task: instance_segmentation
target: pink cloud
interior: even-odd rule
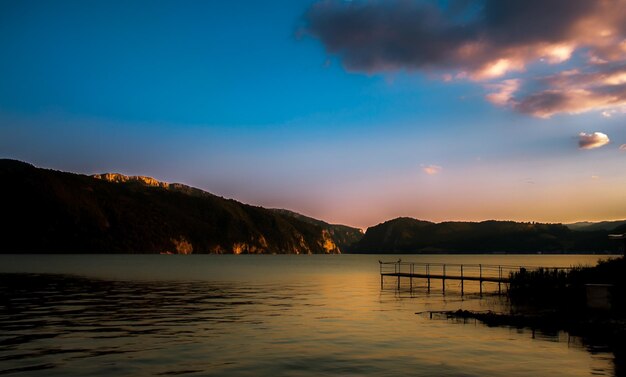
[[[559,113],[578,114],[594,110],[612,109],[626,105],[626,85],[615,92],[607,91],[604,87],[594,88],[582,88],[550,89],[531,94],[521,100],[515,107],[519,111],[543,118],[549,118],[554,115]]]
[[[626,0],[518,0],[496,1],[467,0],[446,3],[405,0],[376,1],[372,0],[355,1],[325,0],[312,5],[305,17],[307,22],[306,33],[320,39],[329,53],[339,55],[346,70],[371,74],[397,70],[435,72],[446,81],[458,79],[486,82],[485,86],[492,91],[485,98],[496,106],[506,106],[523,113],[545,118],[561,113],[576,114],[591,111],[610,111],[626,105]],[[538,63],[545,65],[544,71],[553,72],[542,78],[534,78],[528,70]],[[576,55],[586,54],[586,61]],[[564,71],[565,61],[569,67]]]
[[[494,91],[486,96],[486,98],[488,101],[496,105],[503,106],[511,104],[514,93],[517,92],[520,86],[520,79],[509,79],[496,84],[490,84],[486,86],[489,90],[490,89]]]
[[[435,175],[439,174],[442,170],[443,169],[441,166],[433,165],[421,165],[422,167],[422,171],[428,175]]]

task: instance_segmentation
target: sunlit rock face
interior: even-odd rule
[[[91,177],[113,183],[133,183],[150,187],[157,187],[184,193],[189,195],[200,196],[216,196],[208,192],[180,183],[169,183],[160,181],[152,177],[144,176],[129,176],[117,173],[105,173],[101,174],[96,174]]]
[[[339,248],[334,241],[330,233],[326,229],[322,229],[315,233],[314,242],[311,242],[311,235],[306,236],[303,234],[296,232],[283,236],[282,240],[288,240],[285,245],[279,246],[281,239],[274,242],[268,242],[263,234],[251,238],[249,242],[235,242],[226,246],[218,245],[213,247],[208,250],[209,253],[224,254],[233,254],[237,255],[242,254],[340,254],[341,252]]]
[[[268,245],[267,241],[263,235],[259,235],[258,240],[259,243],[262,248],[267,249]]]
[[[298,245],[294,248],[294,252],[297,254],[312,254],[311,250],[308,246],[302,235],[297,235]]]
[[[267,253],[269,249],[268,244],[264,236],[262,234],[252,238],[250,242],[236,242],[232,244],[232,254],[263,254]],[[218,247],[219,251],[222,249]]]
[[[178,239],[172,239],[172,243],[174,244],[176,251],[177,254],[181,254],[185,255],[192,254],[193,252],[193,248],[192,244],[183,237],[182,236]]]
[[[92,177],[110,182],[119,183],[136,182],[148,186],[156,187],[169,188],[170,184],[165,182],[161,182],[151,177],[143,176],[128,176],[117,173],[105,173],[103,174],[96,174],[92,176]]]
[[[340,254],[340,250],[339,249],[335,243],[332,237],[328,231],[324,229],[323,231],[322,229],[322,240],[320,243],[320,245],[324,250],[326,254]]]
[[[263,254],[265,253],[265,249],[257,247],[256,245],[243,242],[237,242],[232,245],[232,254]]]

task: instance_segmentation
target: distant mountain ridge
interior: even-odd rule
[[[510,221],[450,222],[435,223],[403,217],[387,221],[367,229],[364,237],[350,248],[350,252],[357,253],[501,253],[567,253],[582,252],[613,253],[617,252],[619,245],[609,240],[607,231],[575,231],[561,224],[522,223]]]
[[[0,204],[6,219],[3,229],[4,238],[0,243],[0,253],[22,252],[161,253],[187,254],[192,253],[281,253],[304,254],[340,252],[329,231],[319,226],[265,209],[222,198],[185,185],[163,183],[149,177],[130,177],[119,174],[102,174],[95,177],[38,168],[23,162],[5,159],[0,161],[0,177],[1,187]]]
[[[569,229],[580,231],[597,231],[599,230],[612,231],[622,226],[626,225],[626,220],[616,220],[612,221],[588,222],[589,221],[565,224]]]
[[[626,233],[626,221],[612,221],[589,224],[556,224],[522,223],[510,221],[450,222],[435,223],[406,217],[390,220],[368,228],[364,235],[360,229],[326,222],[283,209],[266,209],[223,198],[183,184],[162,182],[150,177],[106,173],[89,176],[37,168],[21,161],[0,159],[0,205],[6,220],[2,228],[5,236],[0,243],[0,253],[28,252],[155,253],[210,253],[231,254],[254,253],[285,253],[302,254],[350,252],[355,253],[567,253],[579,252],[616,253],[619,245],[608,239],[608,233]]]

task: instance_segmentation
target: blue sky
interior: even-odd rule
[[[608,104],[595,97],[567,99],[562,107],[547,107],[541,96],[557,89],[531,90],[542,83],[539,78],[581,68],[577,75],[598,73],[580,62],[591,47],[582,45],[565,61],[542,63],[538,57],[514,52],[502,76],[480,76],[492,61],[473,58],[447,61],[423,56],[409,61],[403,55],[367,51],[370,45],[388,46],[398,41],[376,41],[378,34],[369,35],[366,46],[345,44],[337,35],[361,35],[362,30],[342,30],[355,12],[381,14],[375,2],[250,1],[172,2],[0,1],[0,157],[24,160],[39,166],[88,174],[112,171],[187,183],[226,197],[257,205],[287,208],[330,221],[365,227],[400,215],[438,221],[500,219],[553,222],[626,218],[626,173],[621,145],[626,143],[622,102]],[[581,132],[607,134],[610,142],[581,149]],[[514,95],[485,98],[514,82]],[[501,41],[488,46],[497,62],[503,49]],[[366,29],[374,31],[382,20],[363,17]],[[393,15],[399,3],[392,1],[381,11]],[[621,56],[614,59],[610,73],[620,72]],[[408,32],[409,46],[415,45],[415,31]],[[414,11],[422,11],[423,5],[417,0]],[[567,93],[579,93],[568,86]]]

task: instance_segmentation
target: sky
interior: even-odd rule
[[[324,220],[365,228],[402,215],[432,221],[481,221],[487,219],[550,222],[600,221],[626,218],[626,0],[497,0],[207,1],[0,1],[0,158],[18,159],[42,167],[85,174],[109,172],[151,176],[166,182],[180,182],[253,205],[289,209]]]

